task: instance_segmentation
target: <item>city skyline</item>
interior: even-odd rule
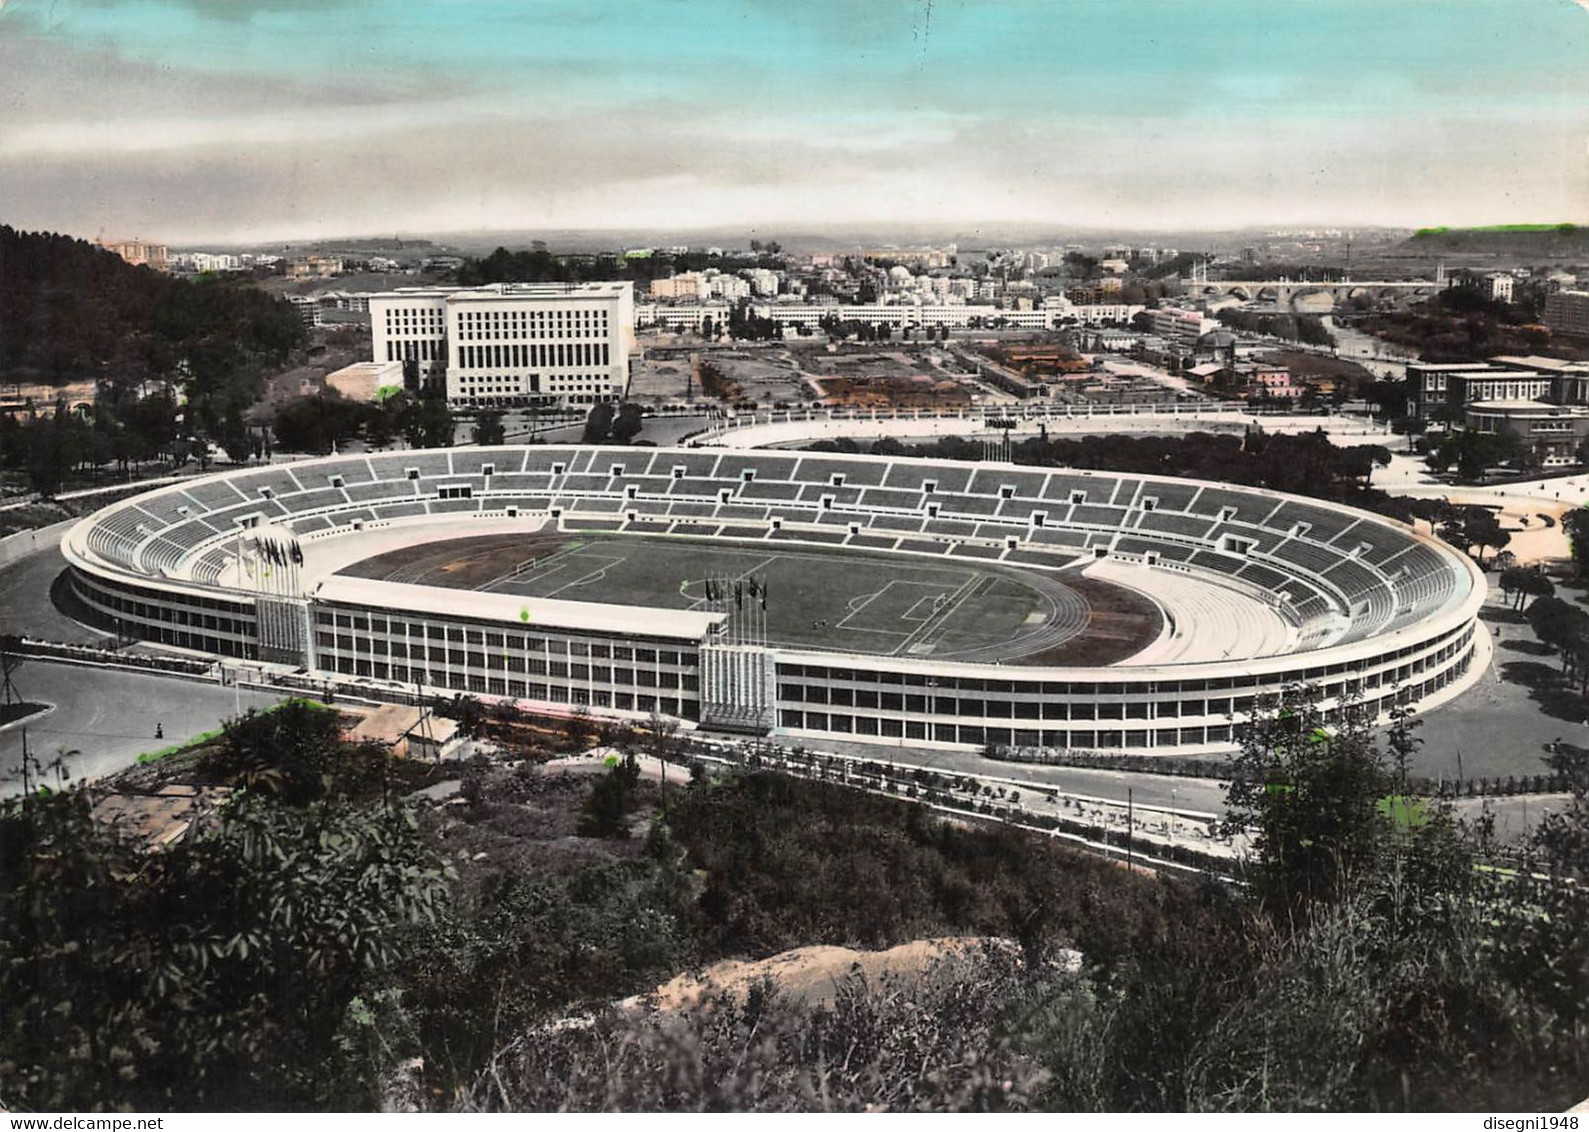
[[[301,4],[292,0],[147,2],[11,0],[0,8],[0,196],[12,225],[180,243],[545,228],[719,229],[732,225],[1040,225],[1145,230],[1288,226],[1411,226],[1578,220],[1589,194],[1589,106],[1582,98],[1589,15],[1576,0],[1476,0],[1378,5],[1363,0],[1074,3],[761,4],[705,0],[638,6],[599,3]]]

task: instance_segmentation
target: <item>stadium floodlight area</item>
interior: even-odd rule
[[[1484,577],[1463,554],[1394,520],[1335,505],[1225,484],[1076,470],[780,451],[554,446],[501,447],[344,456],[228,472],[151,491],[105,508],[74,525],[62,543],[79,613],[126,639],[306,671],[321,680],[431,694],[467,693],[549,709],[643,718],[656,711],[699,726],[807,737],[940,745],[1187,752],[1229,748],[1254,710],[1288,685],[1313,685],[1327,713],[1361,710],[1381,719],[1394,707],[1443,700],[1472,678]]]

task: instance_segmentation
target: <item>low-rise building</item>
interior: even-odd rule
[[[1530,449],[1535,462],[1542,467],[1557,467],[1578,463],[1578,450],[1589,437],[1589,407],[1556,405],[1535,400],[1522,399],[1477,402],[1467,405],[1464,412],[1465,425],[1479,432],[1509,436]]]
[[[389,362],[357,362],[328,374],[325,379],[326,385],[350,400],[369,401],[379,399],[386,390],[400,390],[403,386],[403,365],[401,361],[394,360]]]
[[[1448,395],[1452,379],[1455,375],[1494,373],[1500,368],[1487,362],[1457,363],[1442,363],[1409,362],[1407,366],[1405,379],[1408,395],[1408,414],[1418,420],[1429,420],[1436,409],[1445,407],[1449,402]]]
[[[353,716],[344,728],[344,736],[348,741],[358,743],[373,743],[388,749],[396,756],[431,761],[438,761],[456,755],[464,742],[457,721],[440,717],[429,709],[397,704],[382,704]]]

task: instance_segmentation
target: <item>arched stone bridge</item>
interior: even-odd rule
[[[1447,283],[1430,280],[1392,281],[1302,281],[1282,279],[1258,281],[1224,280],[1183,280],[1184,293],[1191,298],[1210,298],[1228,295],[1248,300],[1272,301],[1281,306],[1296,307],[1301,299],[1309,306],[1324,306],[1319,297],[1327,298],[1329,308],[1354,298],[1365,297],[1375,300],[1396,297],[1417,299],[1430,298]]]

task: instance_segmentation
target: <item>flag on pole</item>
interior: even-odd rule
[[[742,608],[743,600],[743,588],[740,582],[736,581],[734,587],[734,597],[736,608]]]
[[[304,556],[301,548],[301,544],[294,538],[292,545],[292,558],[295,565],[302,566],[304,562]]]
[[[765,612],[767,605],[767,583],[763,580],[760,586],[759,596],[761,609]]]

